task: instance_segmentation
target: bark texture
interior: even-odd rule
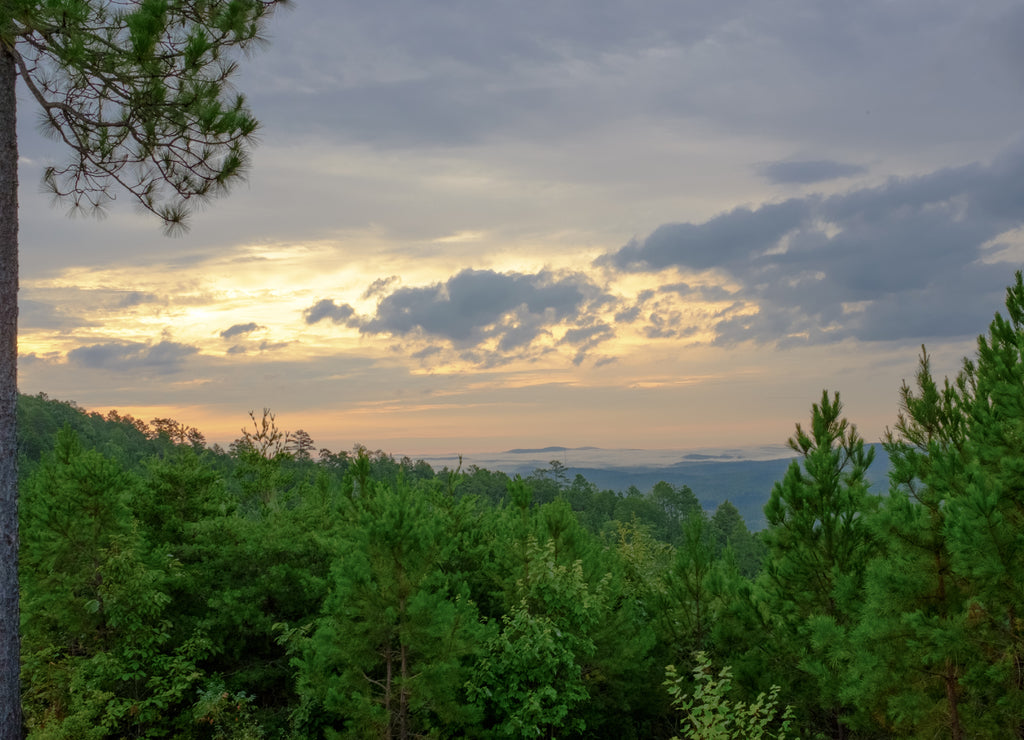
[[[0,40],[0,740],[11,740],[22,737],[20,682],[20,650],[19,627],[17,438],[16,412],[17,404],[18,228],[17,199],[17,167],[18,163],[16,122],[15,63],[12,55]]]

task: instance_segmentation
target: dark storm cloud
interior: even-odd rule
[[[334,323],[352,325],[353,316],[355,312],[351,305],[347,304],[336,305],[332,299],[323,299],[303,312],[304,319],[307,325],[314,324],[325,319],[329,319]]]
[[[847,177],[865,173],[867,169],[863,166],[829,160],[804,160],[802,161],[779,161],[762,164],[757,167],[757,171],[772,184],[809,184]]]
[[[716,325],[717,341],[724,344],[745,340],[818,343],[853,337],[866,340],[954,337],[980,333],[999,304],[1014,268],[984,260],[987,243],[1024,223],[1024,151],[1007,153],[991,165],[968,165],[828,197],[812,196],[750,209],[740,207],[700,224],[686,223],[661,226],[642,242],[634,241],[599,262],[638,272],[678,268],[689,270],[715,269],[744,286],[736,296],[723,292],[718,299],[741,298],[756,306],[756,313],[728,314]],[[672,325],[668,318],[651,324],[651,336]],[[623,319],[637,317],[636,307],[622,313]],[[685,294],[690,286],[681,283],[677,292]]]
[[[134,342],[112,342],[83,346],[70,351],[67,356],[69,364],[91,369],[100,369],[126,371],[149,369],[160,374],[175,372],[180,368],[185,359],[199,352],[197,347],[167,340],[151,345]]]
[[[423,287],[400,288],[381,300],[374,316],[363,323],[360,331],[369,334],[413,335],[440,338],[471,353],[478,344],[496,338],[499,354],[516,352],[531,345],[538,337],[550,334],[550,327],[583,318],[590,311],[608,301],[609,297],[585,276],[578,273],[564,274],[544,271],[534,274],[508,273],[467,269],[441,283]]]
[[[243,324],[236,324],[221,332],[219,336],[225,339],[229,339],[246,334],[251,333],[259,329],[264,328],[254,322],[251,322]]]

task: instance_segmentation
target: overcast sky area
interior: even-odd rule
[[[104,219],[70,218],[39,189],[43,168],[66,154],[38,134],[32,100],[21,94],[21,388],[103,411],[114,408],[147,419],[171,415],[224,445],[238,436],[250,410],[272,408],[282,429],[306,429],[321,448],[350,449],[355,442],[399,454],[495,451],[515,447],[693,448],[783,443],[825,388],[841,392],[847,416],[873,442],[895,421],[901,379],[912,379],[923,343],[939,375],[955,373],[987,327],[1024,257],[1024,5],[1010,0],[825,3],[795,0],[498,2],[299,0],[271,20],[268,45],[243,63],[237,83],[263,124],[249,180],[195,216],[186,236],[165,238],[156,222],[121,197]]]

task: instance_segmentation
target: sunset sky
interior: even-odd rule
[[[250,410],[273,409],[282,428],[308,431],[318,444],[338,451],[358,442],[398,454],[467,453],[546,445],[661,448],[783,443],[825,388],[841,391],[848,416],[872,442],[894,421],[900,380],[912,377],[922,342],[940,374],[954,373],[1003,300],[1005,288],[1024,261],[1024,6],[1018,0],[817,2],[813,1],[520,0],[508,2],[298,0],[269,24],[269,45],[245,60],[237,82],[263,125],[248,181],[194,216],[189,234],[170,239],[122,196],[104,219],[66,217],[38,188],[43,168],[67,155],[37,132],[33,101],[21,94],[21,389],[99,409],[177,418],[224,445],[238,436]]]

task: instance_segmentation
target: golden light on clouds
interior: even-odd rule
[[[710,275],[688,275],[694,296],[678,291],[679,275],[672,273],[658,276],[619,274],[605,285],[610,300],[588,312],[587,327],[570,321],[550,323],[514,355],[502,351],[500,335],[475,341],[471,349],[416,333],[394,338],[387,346],[363,339],[358,328],[325,321],[309,324],[303,320],[304,311],[323,298],[354,307],[357,316],[372,316],[384,290],[435,285],[451,278],[450,254],[410,262],[372,231],[344,236],[347,252],[353,240],[375,259],[340,261],[336,240],[307,243],[253,244],[192,261],[142,266],[73,268],[25,283],[25,296],[46,300],[60,293],[62,311],[79,322],[74,332],[27,328],[22,337],[22,352],[51,357],[89,343],[114,342],[154,343],[162,338],[196,347],[201,354],[242,362],[284,351],[293,360],[353,351],[380,357],[388,354],[404,356],[412,373],[450,374],[486,372],[491,359],[503,354],[503,372],[564,372],[568,361],[580,362],[580,356],[605,363],[644,349],[653,335],[675,336],[684,346],[706,344],[714,339],[710,323],[730,302],[701,300],[698,293],[705,287],[724,288]],[[570,265],[573,261],[563,254],[560,267],[542,263],[538,257],[499,251],[490,268],[510,273],[533,274]],[[448,244],[471,243],[483,236],[482,232],[464,231],[434,240]],[[569,340],[588,327],[597,335],[584,349]],[[616,315],[630,309],[640,322],[619,322]],[[503,328],[512,331],[522,328],[512,322]],[[401,272],[402,279],[380,277]]]

